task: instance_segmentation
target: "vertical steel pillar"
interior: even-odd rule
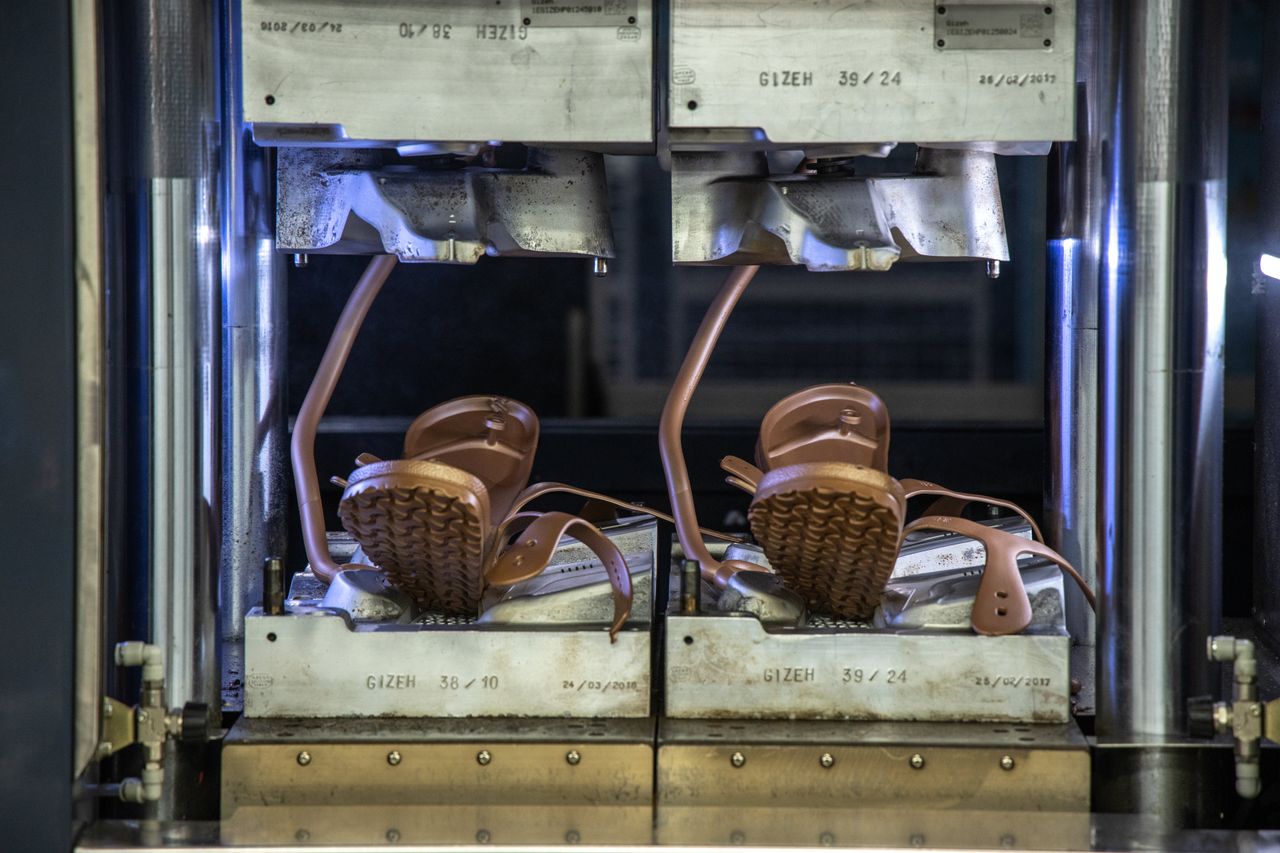
[[[1047,272],[1048,276],[1046,343],[1046,430],[1049,455],[1045,494],[1046,531],[1052,545],[1076,566],[1091,585],[1097,587],[1098,473],[1098,314],[1099,272],[1105,247],[1103,223],[1107,207],[1107,152],[1112,142],[1118,62],[1111,23],[1113,0],[1082,0],[1077,6],[1077,140],[1057,145],[1050,159]],[[1067,614],[1069,631],[1079,645],[1093,647],[1095,638],[1095,616],[1078,588],[1068,589]]]
[[[1256,325],[1255,407],[1255,490],[1254,617],[1260,637],[1280,651],[1280,272],[1267,263],[1269,273],[1260,273],[1255,289]],[[1261,252],[1280,259],[1280,50],[1275,39],[1280,38],[1280,3],[1264,4],[1262,95],[1261,185],[1259,199],[1262,220]]]
[[[220,0],[222,67],[223,174],[222,239],[223,374],[221,400],[223,472],[221,558],[219,564],[220,633],[225,653],[224,669],[238,666],[246,610],[261,600],[262,565],[268,556],[282,556],[285,542],[287,447],[285,408],[285,271],[274,245],[274,179],[269,152],[255,145],[242,123],[239,3]]]
[[[1100,742],[1176,736],[1185,730],[1185,697],[1210,691],[1210,672],[1203,648],[1220,615],[1220,571],[1225,243],[1226,19],[1229,5],[1212,0],[1135,0],[1110,19],[1119,41],[1120,69],[1113,140],[1107,152],[1108,202],[1104,223],[1099,312],[1100,409],[1099,428],[1099,503],[1098,732]]]

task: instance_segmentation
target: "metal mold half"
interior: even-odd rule
[[[666,715],[673,718],[857,720],[889,720],[951,722],[1063,723],[1070,719],[1069,637],[1065,632],[985,637],[962,631],[900,631],[855,627],[767,631],[754,617],[708,613],[700,616],[668,615],[666,638]]]
[[[390,592],[374,590],[342,599],[306,571],[294,577],[284,615],[269,616],[256,607],[246,618],[245,661],[245,714],[247,718],[542,717],[645,718],[650,712],[652,596],[657,528],[647,517],[605,528],[627,559],[636,592],[631,618],[612,645],[607,634],[612,608],[608,582],[599,582],[587,549],[567,538],[537,585],[514,586],[481,617],[446,617],[430,613],[409,615],[397,609]],[[361,560],[349,534],[330,534],[330,552],[336,560]],[[352,611],[327,605],[345,599]]]
[[[278,163],[277,248],[284,252],[354,254],[389,253],[406,262],[476,263],[481,256],[574,256],[614,258],[603,155],[583,151],[530,149],[525,168],[495,168],[454,156],[435,157],[421,165],[389,164],[387,152],[365,149],[281,148]]]
[[[342,615],[321,610],[282,616],[266,616],[257,608],[247,616],[245,714],[249,717],[646,717],[650,706],[650,637],[646,626],[625,628],[612,645],[605,629],[576,630],[566,627],[519,629],[493,625],[432,625],[352,624]]]
[[[913,175],[859,177],[839,168],[827,174],[771,174],[766,154],[758,152],[677,152],[672,154],[673,260],[679,264],[797,264],[814,271],[887,270],[900,259],[923,258],[1008,260],[1009,255],[994,155],[988,152],[921,148]]]

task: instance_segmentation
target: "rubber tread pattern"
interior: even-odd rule
[[[370,488],[344,498],[338,508],[343,526],[357,539],[366,555],[380,568],[392,583],[412,597],[418,608],[447,615],[476,616],[484,588],[483,568],[484,536],[480,520],[474,509],[464,501],[427,486],[385,488]]]
[[[753,503],[748,513],[751,531],[788,588],[803,596],[812,611],[845,619],[870,620],[894,567],[898,550],[901,522],[896,511],[871,495],[820,487],[803,490],[778,493]]]

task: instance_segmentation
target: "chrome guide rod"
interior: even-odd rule
[[[1082,0],[1077,6],[1077,100],[1075,141],[1058,144],[1050,158],[1048,227],[1046,357],[1046,427],[1048,455],[1045,490],[1045,525],[1050,544],[1076,566],[1092,587],[1097,588],[1098,470],[1098,291],[1107,195],[1106,153],[1112,140],[1117,60],[1110,18],[1113,0]],[[1075,585],[1067,588],[1067,625],[1076,644],[1093,647],[1096,631],[1094,614]]]
[[[273,222],[275,218],[274,178],[268,151],[255,145],[242,120],[239,2],[219,0],[223,130],[222,145],[222,380],[221,387],[222,453],[221,558],[219,562],[219,626],[224,647],[223,670],[242,667],[237,644],[243,638],[245,612],[262,598],[262,565],[269,556],[283,556],[287,503],[287,437],[284,405],[286,342],[286,281],[283,260],[275,251]]]
[[[148,422],[150,426],[149,552],[151,640],[165,647],[167,699],[174,705],[200,700],[216,708],[221,684],[217,666],[215,552],[218,540],[219,484],[218,452],[220,303],[220,261],[216,196],[218,135],[212,6],[208,0],[130,3],[127,14],[138,43],[150,46],[138,55],[139,96],[135,132],[142,150],[138,173],[145,186],[146,233],[139,235],[149,281],[150,375]]]
[[[1100,289],[1099,545],[1100,605],[1098,620],[1098,737],[1104,743],[1147,737],[1164,738],[1184,733],[1186,696],[1210,692],[1209,669],[1202,649],[1219,616],[1225,258],[1226,4],[1210,0],[1134,0],[1110,19],[1119,40],[1120,66],[1114,134],[1106,166],[1109,178]],[[1133,784],[1150,791],[1155,810],[1159,779],[1137,775]]]
[[[1263,255],[1254,290],[1257,345],[1255,356],[1255,545],[1253,575],[1254,617],[1259,637],[1280,652],[1280,259],[1280,242],[1280,52],[1275,47],[1280,36],[1280,4],[1271,3],[1264,5],[1264,27],[1262,56],[1260,173],[1261,251]]]

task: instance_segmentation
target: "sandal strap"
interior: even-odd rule
[[[632,504],[617,498],[604,494],[558,482],[548,481],[530,485],[518,495],[513,503],[511,511],[513,515],[520,514],[529,503],[548,494],[559,493],[569,494],[609,504],[631,512],[650,516],[669,523],[675,523],[675,519],[669,514],[644,506]],[[745,542],[745,537],[700,527],[698,531],[712,538],[733,543]]]
[[[537,576],[548,566],[560,541],[568,534],[589,548],[604,566],[613,591],[614,617],[609,631],[611,642],[616,642],[617,634],[630,615],[632,600],[631,577],[624,559],[616,544],[591,523],[562,511],[543,513],[519,513],[504,522],[506,535],[521,531],[517,540],[492,563],[485,572],[486,580],[495,585],[508,586]]]
[[[1017,564],[1017,557],[1023,554],[1031,554],[1052,562],[1077,583],[1091,607],[1096,611],[1096,598],[1093,591],[1081,575],[1068,561],[1047,545],[963,518],[931,515],[915,520],[904,529],[904,535],[917,530],[930,530],[960,534],[983,543],[986,556],[983,572],[971,617],[971,626],[979,634],[998,635],[1018,633],[1030,623],[1031,607]]]
[[[984,495],[954,491],[929,481],[908,478],[899,481],[903,489],[906,501],[918,496],[928,495],[939,497],[943,500],[935,501],[926,512],[926,516],[959,516],[965,506],[971,503],[983,503],[1011,510],[1028,522],[1037,541],[1044,542],[1044,538],[1039,527],[1033,518],[1019,506],[1011,502]]]
[[[298,501],[304,549],[315,576],[327,585],[345,567],[337,564],[329,553],[324,515],[315,463],[315,440],[318,424],[331,398],[367,314],[397,262],[395,255],[378,255],[373,258],[352,291],[335,326],[316,372],[303,400],[291,438],[291,458]]]
[[[759,467],[739,457],[730,455],[722,458],[720,465],[721,469],[729,475],[724,482],[741,489],[751,495],[755,494],[764,475],[763,471]]]

